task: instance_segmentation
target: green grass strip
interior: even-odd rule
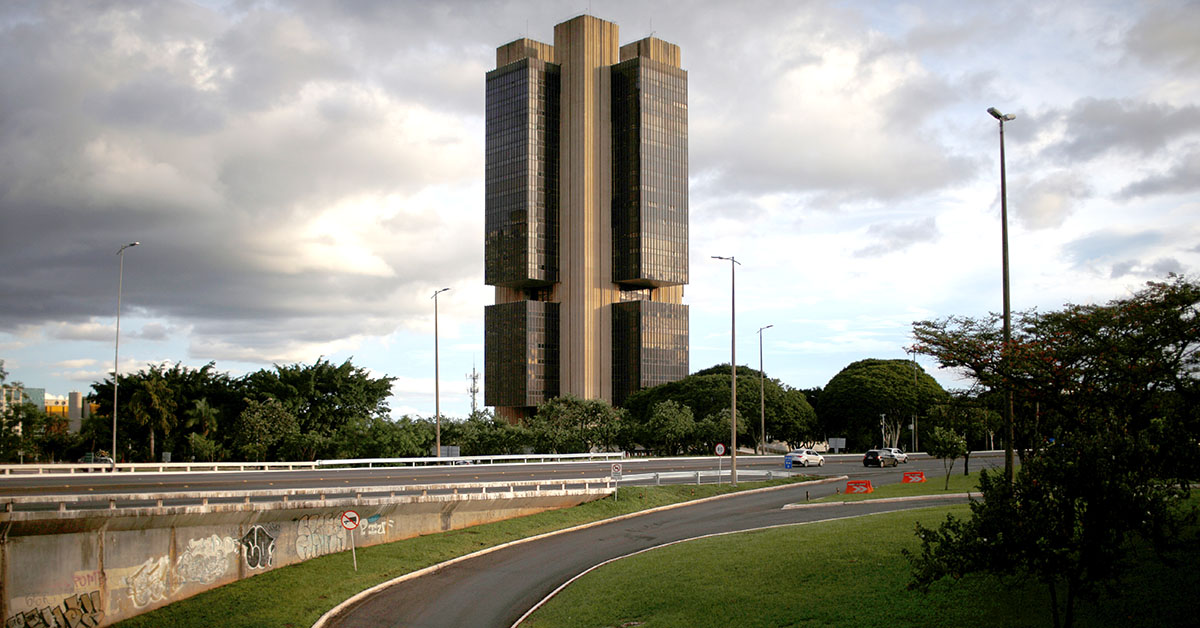
[[[956,582],[939,582],[927,596],[907,589],[909,566],[899,550],[920,547],[913,530],[917,521],[932,527],[949,515],[969,516],[967,505],[954,505],[862,517],[702,539],[642,553],[595,570],[569,586],[522,625],[531,628],[676,628],[737,627],[741,628],[886,626],[999,628],[1052,626],[1047,588],[1035,582],[973,575]],[[1095,602],[1080,602],[1076,610],[1078,626],[1118,626],[1151,627],[1195,625],[1198,610],[1194,592],[1200,591],[1200,571],[1194,568],[1200,556],[1195,528],[1182,549],[1169,556],[1174,566],[1167,565],[1141,544],[1134,544],[1134,558],[1117,597],[1105,595]]]
[[[380,545],[357,549],[358,571],[354,571],[349,551],[324,556],[301,563],[277,569],[211,590],[116,624],[122,627],[148,627],[207,628],[211,626],[258,628],[269,626],[298,628],[311,626],[323,613],[350,596],[383,582],[448,560],[503,543],[647,509],[738,491],[792,483],[816,478],[797,477],[763,482],[742,482],[735,488],[727,484],[684,485],[621,488],[617,499],[607,498],[572,508],[550,511],[524,517]]]

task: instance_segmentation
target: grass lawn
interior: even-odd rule
[[[608,498],[568,509],[544,512],[539,514],[386,544],[357,549],[358,572],[354,572],[349,551],[324,556],[298,564],[277,569],[223,586],[119,623],[121,627],[150,627],[207,628],[211,626],[258,628],[265,627],[309,627],[325,612],[353,594],[390,579],[460,556],[506,542],[655,507],[737,491],[802,481],[807,478],[797,477],[766,482],[743,482],[735,489],[727,485],[684,485],[622,488],[616,500]]]
[[[940,582],[927,596],[907,589],[909,566],[899,550],[920,547],[913,533],[915,523],[935,526],[949,513],[962,517],[970,515],[967,505],[954,505],[710,538],[647,552],[600,568],[571,585],[523,624],[531,628],[614,627],[644,626],[650,628],[861,626],[986,627],[1052,626],[1047,588],[1035,582],[1019,582],[984,576],[970,576],[956,583]],[[1103,596],[1095,602],[1080,602],[1076,609],[1077,626],[1174,626],[1197,625],[1200,546],[1196,528],[1190,531],[1187,549],[1174,553],[1175,568],[1164,566],[1148,549],[1138,546],[1133,568],[1126,574],[1121,597]]]

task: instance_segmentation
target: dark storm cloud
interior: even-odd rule
[[[1123,188],[1119,194],[1119,198],[1130,199],[1165,194],[1185,194],[1200,191],[1200,148],[1193,148],[1191,151],[1179,157],[1163,172],[1149,176],[1134,182]]]
[[[1124,45],[1129,54],[1152,67],[1169,66],[1178,71],[1189,72],[1193,75],[1200,71],[1200,27],[1200,14],[1194,2],[1185,1],[1181,3],[1161,3],[1147,6],[1147,12],[1127,34]]]
[[[114,315],[118,246],[137,239],[143,245],[126,251],[123,292],[128,312],[187,321],[203,344],[266,348],[287,339],[320,342],[355,334],[387,334],[406,308],[405,293],[424,289],[428,270],[407,258],[422,247],[388,250],[387,238],[403,241],[416,227],[412,221],[384,220],[362,245],[377,250],[374,269],[365,274],[346,261],[328,257],[355,245],[315,231],[330,205],[359,195],[368,214],[387,196],[411,197],[430,185],[464,184],[476,177],[474,145],[465,145],[462,132],[433,119],[442,105],[376,87],[349,31],[310,15],[261,4],[229,15],[188,3],[51,3],[23,6],[0,23],[0,198],[7,226],[0,234],[6,271],[0,285],[9,297],[0,311],[0,330],[10,331],[49,321],[61,322],[48,332],[58,338],[92,338],[89,320]],[[478,247],[457,243],[439,248],[459,257],[430,256],[454,280],[479,272]],[[447,225],[460,223],[466,208],[434,215],[420,235],[434,249]],[[394,77],[413,75],[432,85],[438,73],[395,52]],[[184,327],[150,324],[139,333],[146,339],[160,339]],[[478,75],[470,97],[481,99]],[[415,36],[422,24],[406,23]]]
[[[1042,125],[1052,120],[1065,124],[1065,139],[1050,146],[1046,151],[1051,155],[1067,162],[1094,159],[1112,151],[1128,152],[1144,157],[1155,155],[1170,143],[1200,132],[1200,108],[1193,105],[1177,107],[1168,104],[1114,99],[1087,98],[1077,102],[1071,109],[1055,112],[1039,118]]]

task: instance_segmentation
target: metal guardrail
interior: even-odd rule
[[[47,464],[0,464],[0,476],[93,473],[100,472],[141,473],[252,471],[305,470],[334,467],[415,466],[514,463],[545,463],[563,461],[598,460],[619,460],[625,457],[625,452],[606,453],[556,454],[529,454],[482,456],[381,458],[358,459],[322,460],[303,462],[201,462],[179,463],[69,463]]]
[[[48,512],[45,507],[52,506],[59,512],[93,512],[140,508],[236,506],[245,509],[277,506],[283,504],[317,507],[373,499],[441,495],[460,496],[464,498],[492,496],[506,498],[551,491],[616,489],[612,476],[603,477],[526,480],[490,482],[344,487],[319,487],[288,489],[266,489],[231,491],[192,491],[161,493],[131,493],[100,495],[90,494],[12,496],[1,499],[4,513],[17,512],[16,506],[41,506],[40,510],[24,508],[22,512]]]

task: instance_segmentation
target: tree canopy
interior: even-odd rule
[[[1133,537],[1142,537],[1159,546],[1176,538],[1180,524],[1196,515],[1180,506],[1198,472],[1194,461],[1200,457],[1200,284],[1174,275],[1164,282],[1151,282],[1135,294],[1100,305],[1069,305],[1051,313],[1025,312],[1018,315],[1010,345],[1002,345],[997,316],[975,319],[954,317],[916,323],[917,350],[974,378],[980,387],[1012,390],[1020,412],[1022,463],[1011,483],[994,473],[983,473],[980,486],[984,499],[972,504],[970,520],[950,518],[937,529],[918,528],[922,550],[912,555],[914,587],[925,588],[937,580],[976,572],[1032,576],[1049,586],[1054,624],[1071,626],[1075,601],[1120,576],[1120,565]]]
[[[648,448],[686,452],[711,451],[714,424],[724,421],[725,431],[715,442],[729,442],[729,407],[731,388],[730,367],[726,364],[704,369],[680,380],[636,392],[627,399],[624,406],[628,411],[632,440]],[[785,441],[795,446],[818,439],[816,414],[802,392],[787,386],[776,379],[766,378],[760,382],[760,371],[739,365],[737,383],[739,443],[743,445],[756,445],[762,438],[760,423],[760,399],[765,401],[766,438]],[[690,436],[681,437],[659,433],[650,426],[656,420],[655,409],[666,400],[690,411],[695,425]],[[760,383],[764,392],[760,397]]]
[[[820,394],[820,417],[823,429],[828,436],[846,436],[849,449],[867,449],[873,446],[898,447],[902,426],[911,422],[912,417],[925,417],[933,406],[949,400],[946,391],[915,362],[901,359],[865,359],[850,364],[831,379]],[[887,436],[881,435],[881,420]]]

